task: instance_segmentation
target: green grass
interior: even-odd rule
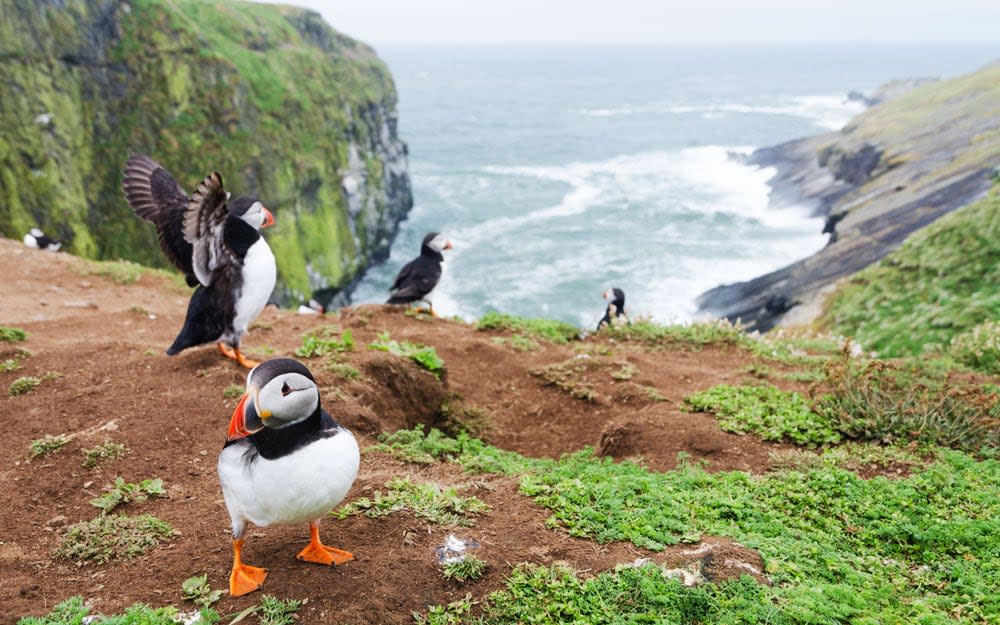
[[[71,436],[64,434],[58,434],[56,435],[46,435],[42,438],[33,440],[29,446],[30,457],[34,458],[48,454],[58,450],[65,446],[72,440]]]
[[[303,357],[313,357],[322,356],[333,353],[353,352],[355,345],[352,332],[349,328],[342,331],[333,326],[321,326],[302,336],[303,345],[295,350],[296,355]]]
[[[150,271],[150,269],[139,264],[128,260],[111,260],[97,261],[81,259],[79,263],[71,266],[78,267],[79,271],[85,275],[101,277],[122,285],[132,284],[141,278],[144,272]]]
[[[62,375],[57,372],[51,371],[44,374],[41,378],[34,376],[23,376],[16,379],[8,388],[8,396],[13,397],[18,396],[32,391],[46,381],[58,379]]]
[[[90,504],[100,509],[102,515],[107,514],[119,506],[131,502],[140,502],[145,501],[150,497],[166,497],[167,493],[163,488],[163,482],[160,478],[143,480],[139,483],[126,483],[123,478],[117,477],[108,491],[97,497],[90,500]]]
[[[282,600],[270,595],[263,595],[260,604],[259,625],[293,625],[297,619],[296,615],[302,604],[300,600],[290,599]]]
[[[14,371],[20,368],[21,364],[19,358],[11,358],[0,361],[0,373]]]
[[[445,370],[444,360],[438,355],[433,347],[406,341],[397,341],[391,338],[388,332],[380,332],[377,340],[368,345],[370,349],[388,352],[395,355],[408,358],[430,372],[436,377],[440,379]]]
[[[552,343],[563,344],[580,339],[580,329],[565,322],[541,318],[525,318],[492,311],[486,313],[477,321],[476,328],[481,331],[490,330],[500,330],[514,332],[523,338],[544,340]],[[518,343],[523,347],[529,344],[519,339]]]
[[[91,561],[100,564],[119,558],[129,558],[141,555],[162,541],[174,535],[174,531],[168,523],[150,515],[131,516],[119,515],[101,515],[88,521],[83,521],[70,526],[64,534],[55,554],[59,557],[79,561]]]
[[[467,554],[462,558],[442,565],[442,574],[445,579],[462,582],[480,579],[486,572],[488,565],[485,561],[472,554]]]
[[[23,330],[15,327],[0,326],[0,341],[12,343],[25,341],[27,337],[27,333]]]
[[[445,488],[435,483],[417,483],[405,478],[395,478],[386,483],[386,492],[376,491],[371,498],[364,497],[356,499],[332,513],[340,519],[362,513],[371,518],[377,518],[406,510],[417,517],[438,525],[455,526],[470,526],[474,524],[474,516],[487,513],[491,508],[475,496],[465,497],[459,496],[456,488]]]
[[[959,358],[970,366],[983,366],[985,370],[993,372],[998,362],[995,345],[985,359],[970,356],[980,342],[973,338],[961,339],[988,321],[996,321],[1000,305],[1000,191],[994,191],[989,197],[952,212],[912,235],[895,251],[877,263],[854,275],[831,296],[819,323],[830,330],[852,337],[886,357],[917,355],[930,350],[946,350],[956,339]]]
[[[143,604],[135,604],[119,615],[91,615],[91,609],[81,596],[75,596],[56,605],[48,615],[41,617],[24,617],[17,621],[17,625],[81,625],[81,623],[98,623],[102,625],[177,625],[181,615],[177,608],[171,607],[153,608]],[[199,612],[198,625],[212,625],[218,622],[220,618],[216,611],[203,607]]]
[[[699,349],[709,345],[735,345],[749,348],[754,340],[745,333],[740,327],[725,320],[697,322],[682,324],[662,325],[647,319],[639,319],[630,324],[609,326],[596,334],[600,336],[605,336],[619,341],[636,342],[651,348],[684,347]]]
[[[712,412],[718,416],[720,428],[725,431],[741,434],[751,432],[757,434],[764,440],[778,441],[785,440],[809,447],[816,447],[839,442],[841,437],[827,418],[822,417],[813,411],[808,400],[797,393],[782,391],[771,385],[751,386],[735,386],[722,384],[686,397],[684,401],[693,411]]]
[[[223,590],[213,590],[208,582],[208,574],[196,576],[186,579],[182,584],[182,595],[185,600],[191,602],[200,607],[207,608],[221,599],[224,592]]]
[[[773,588],[743,581],[686,590],[649,567],[585,578],[546,569],[511,576],[504,596],[492,595],[481,606],[487,622],[558,622],[629,623],[650,622],[650,610],[693,601],[702,607],[667,622],[770,623],[993,623],[1000,617],[1000,463],[994,450],[978,460],[962,452],[940,448],[902,479],[862,478],[822,452],[819,463],[786,467],[760,477],[736,471],[712,473],[683,461],[676,470],[657,474],[630,462],[616,463],[586,450],[555,460],[525,458],[462,436],[447,443],[431,432],[421,444],[419,431],[387,437],[386,444],[394,448],[413,447],[464,466],[467,470],[520,476],[520,491],[550,511],[549,527],[602,543],[623,540],[651,550],[712,535],[727,537],[762,553]],[[597,583],[615,589],[593,595],[587,585]],[[453,623],[477,623],[470,615],[458,615]],[[432,609],[426,619],[446,618]]]
[[[537,351],[541,349],[541,344],[537,341],[531,338],[518,334],[514,334],[509,337],[494,337],[490,340],[495,344],[508,346],[516,351],[523,352]]]
[[[223,389],[221,394],[224,399],[232,399],[240,397],[244,394],[245,390],[245,386],[238,384],[231,384]]]
[[[948,347],[948,351],[952,358],[968,367],[994,375],[1000,375],[1000,322],[992,320],[987,320],[968,331],[957,335],[952,338]]]
[[[356,368],[350,365],[344,363],[328,362],[325,366],[327,370],[337,375],[347,381],[352,381],[360,379],[362,376],[361,372]]]

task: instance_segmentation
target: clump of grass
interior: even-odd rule
[[[11,358],[0,361],[0,372],[8,372],[16,370],[21,366],[20,360],[16,358]]]
[[[40,378],[33,376],[22,376],[12,382],[8,389],[8,395],[12,397],[21,395],[32,391],[46,381],[57,379],[62,376],[59,372],[50,371]]]
[[[12,343],[25,341],[27,337],[27,333],[23,330],[19,328],[3,326],[0,326],[0,341]]]
[[[492,427],[492,418],[487,411],[479,407],[466,405],[449,400],[442,407],[442,430],[451,435],[456,435],[461,432],[465,432],[473,436],[480,436]]]
[[[641,386],[643,393],[648,400],[655,402],[663,402],[670,400],[658,390],[654,387],[648,386]]]
[[[222,590],[213,590],[208,582],[207,574],[191,577],[182,582],[182,595],[185,600],[190,601],[196,605],[202,607],[207,608],[221,599],[223,592]]]
[[[140,264],[127,260],[99,261],[80,259],[82,273],[109,279],[119,284],[126,285],[136,282],[148,269]]]
[[[296,614],[301,607],[302,602],[298,600],[292,599],[281,600],[271,595],[264,595],[261,597],[259,621],[259,625],[293,625],[297,619]]]
[[[120,505],[132,502],[141,502],[146,500],[150,497],[166,497],[167,493],[163,488],[163,482],[160,478],[143,480],[139,483],[126,483],[123,478],[117,477],[108,492],[90,500],[90,504],[100,509],[102,515],[107,514]]]
[[[528,337],[519,334],[515,334],[508,337],[494,337],[490,340],[495,344],[510,346],[514,351],[525,352],[536,351],[542,348],[540,343]]]
[[[347,381],[352,381],[360,379],[362,376],[361,372],[356,368],[350,365],[343,363],[329,362],[325,365],[326,369],[337,375]]]
[[[630,324],[620,325],[613,325],[601,330],[598,334],[622,341],[638,342],[652,348],[683,346],[699,349],[709,344],[751,346],[754,340],[745,333],[740,326],[725,320],[696,322],[688,324],[661,325],[647,319],[639,319]]]
[[[245,386],[238,384],[231,384],[222,390],[222,397],[225,399],[231,399],[240,397],[244,394],[245,390]]]
[[[768,366],[758,362],[754,362],[740,369],[740,371],[758,379],[767,379],[773,377],[775,374],[774,370]]]
[[[30,457],[34,458],[54,452],[68,444],[72,440],[71,436],[64,434],[59,434],[55,435],[46,435],[42,438],[33,440],[29,445]]]
[[[95,467],[98,464],[107,460],[111,460],[120,458],[124,456],[128,450],[126,444],[107,441],[92,448],[83,450],[84,458],[82,466],[89,468]]]
[[[539,318],[524,318],[497,312],[488,312],[478,320],[476,326],[477,330],[504,330],[518,333],[527,337],[546,340],[553,343],[562,344],[579,339],[580,331],[577,327],[561,321]]]
[[[439,459],[460,454],[462,447],[458,440],[449,436],[437,429],[432,429],[425,434],[423,429],[419,426],[412,430],[400,430],[394,433],[384,433],[379,436],[380,443],[370,449],[386,452],[404,461],[419,464],[432,464]]]
[[[429,606],[427,616],[413,611],[412,616],[416,625],[460,625],[470,622],[473,603],[471,594],[467,594],[464,598],[451,602],[444,606]]]
[[[433,347],[406,341],[392,340],[388,332],[380,332],[376,341],[368,345],[372,349],[388,352],[392,354],[410,359],[440,379],[445,370],[444,360],[438,355]]]
[[[949,353],[957,361],[971,368],[995,375],[1000,373],[1000,321],[988,320],[976,326],[968,332],[954,336],[949,344]]]
[[[295,350],[296,355],[303,357],[310,357],[323,356],[328,354],[350,352],[354,350],[355,344],[352,331],[346,328],[337,336],[339,329],[334,326],[321,326],[302,336],[303,345]]]
[[[454,561],[448,562],[442,565],[442,574],[445,579],[450,580],[455,580],[461,582],[480,579],[485,573],[488,567],[488,563],[472,554],[466,554],[465,556]]]
[[[621,381],[629,380],[636,374],[636,367],[630,363],[623,363],[620,369],[611,373],[611,377],[616,380]]]
[[[712,412],[718,416],[720,428],[726,431],[740,434],[751,432],[758,434],[764,440],[789,440],[798,444],[813,447],[839,442],[840,435],[831,424],[830,420],[813,412],[806,398],[794,392],[784,392],[770,385],[758,386],[734,386],[723,384],[684,398],[685,403],[695,411]]]
[[[819,453],[801,449],[791,449],[772,452],[770,457],[772,469],[792,469],[801,471],[836,468],[848,470],[856,473],[866,470],[877,470],[895,467],[908,470],[915,467],[927,466],[935,460],[939,448],[928,446],[921,449],[915,449],[894,445],[883,446],[869,443],[848,442],[844,444],[824,449]]]
[[[90,608],[81,596],[75,596],[56,605],[50,614],[40,617],[25,617],[17,621],[17,625],[77,625],[93,623],[104,625],[176,625],[180,623],[197,623],[197,625],[213,625],[221,619],[218,613],[208,607],[200,609],[197,615],[182,614],[173,606],[155,608],[138,603],[126,609],[124,613],[119,615],[90,615]]]
[[[1000,444],[1000,402],[996,396],[975,384],[953,384],[909,372],[887,361],[878,360],[862,361],[840,359],[830,363],[827,368],[828,392],[815,403],[815,410],[849,438],[885,442],[916,441],[973,451]]]
[[[531,374],[541,379],[545,384],[557,387],[575,398],[590,402],[597,401],[598,395],[586,378],[586,372],[603,365],[598,361],[588,357],[575,357],[560,363],[555,363],[532,370]]]
[[[174,530],[168,523],[150,515],[130,516],[120,515],[101,515],[93,519],[74,524],[67,529],[56,552],[57,557],[81,561],[92,561],[101,564],[117,558],[130,558],[141,554],[175,534]]]
[[[386,483],[386,492],[376,491],[371,499],[366,497],[357,499],[333,512],[340,520],[352,515],[362,513],[371,518],[377,518],[405,510],[417,517],[439,525],[470,526],[474,524],[471,515],[486,514],[490,509],[486,503],[474,496],[468,497],[458,496],[456,488],[444,488],[434,483],[416,483],[406,478],[395,478]]]

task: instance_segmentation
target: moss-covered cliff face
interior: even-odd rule
[[[5,88],[0,103],[0,233],[16,238],[35,225],[66,241],[71,252],[98,258],[122,257],[163,267],[153,228],[132,215],[120,192],[120,168],[129,151],[152,154],[189,189],[210,171],[220,171],[228,189],[236,194],[257,194],[274,212],[279,223],[267,233],[280,270],[276,296],[287,303],[318,288],[345,286],[371,261],[385,256],[398,223],[412,205],[404,145],[396,135],[396,91],[386,67],[369,48],[332,30],[312,11],[286,6],[199,0],[97,0],[34,0],[0,4],[0,79]]]

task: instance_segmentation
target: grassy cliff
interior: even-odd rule
[[[53,2],[39,1],[0,4],[0,73],[6,88],[0,103],[0,233],[16,238],[35,225],[68,242],[70,251],[94,258],[123,258],[164,266],[151,226],[133,217],[120,192],[120,166],[130,151],[148,152],[174,173],[183,186],[191,188],[209,171],[219,171],[232,193],[258,195],[275,213],[279,223],[268,235],[279,266],[279,297],[288,301],[318,288],[344,286],[371,260],[385,254],[398,222],[411,205],[405,147],[396,136],[396,94],[388,70],[371,49],[330,29],[316,13],[294,7],[236,2],[121,0]]]

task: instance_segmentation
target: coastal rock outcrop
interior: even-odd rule
[[[65,242],[71,252],[95,258],[125,258],[163,267],[153,229],[132,217],[120,191],[120,166],[130,151],[151,153],[189,189],[210,171],[219,171],[233,193],[259,195],[275,213],[278,223],[268,235],[277,258],[279,277],[275,298],[285,304],[308,296],[313,290],[348,286],[368,264],[385,258],[398,225],[412,205],[406,147],[398,137],[396,92],[388,69],[369,47],[333,31],[316,12],[293,7],[239,2],[160,2],[153,0],[31,0],[0,5],[0,76],[5,86],[0,103],[0,234],[17,238],[36,225]]]
[[[896,89],[903,93],[864,112],[838,132],[827,133],[757,150],[748,157],[747,163],[777,170],[771,181],[771,206],[801,205],[813,215],[825,217],[824,232],[830,234],[828,245],[812,256],[749,281],[718,286],[698,296],[697,303],[701,311],[742,323],[749,329],[765,331],[779,323],[795,307],[812,310],[825,287],[877,261],[900,245],[907,236],[947,213],[984,195],[992,183],[988,172],[1000,162],[1000,64],[994,63],[976,72],[941,82],[910,82]],[[810,315],[797,315],[796,322],[808,321]]]

